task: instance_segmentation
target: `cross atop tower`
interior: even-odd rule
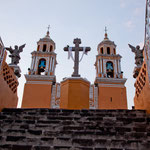
[[[48,28],[47,32],[47,36],[49,36],[49,33],[50,25],[48,25],[47,30]]]
[[[75,45],[75,47],[71,47],[68,46],[64,48],[64,51],[70,51],[70,47],[71,48],[71,51],[75,51],[74,67],[74,71],[72,75],[72,77],[80,77],[79,72],[79,51],[84,51],[85,53],[89,51],[90,51],[91,48],[89,47],[79,47],[79,44],[81,44],[81,39],[76,38],[76,40],[75,38],[73,42]]]
[[[47,28],[48,30],[49,32],[50,26],[49,24]]]
[[[105,35],[107,32],[107,27],[105,25]]]
[[[103,39],[108,39],[107,34],[107,30],[108,32],[106,25],[105,27],[105,38]]]

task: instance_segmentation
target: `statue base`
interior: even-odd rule
[[[60,103],[60,108],[65,109],[89,109],[89,92],[90,82],[80,77],[69,77],[71,78],[66,78],[65,80],[61,82],[61,86]]]
[[[10,68],[14,71],[14,73],[18,78],[21,77],[21,73],[20,75],[21,72],[20,67],[14,64],[9,64]]]

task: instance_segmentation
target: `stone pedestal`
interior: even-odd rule
[[[10,68],[14,71],[14,73],[18,78],[21,77],[21,71],[19,66],[14,64],[9,64]]]
[[[80,77],[69,77],[71,78],[66,78],[65,80],[61,82],[61,86],[60,103],[60,108],[67,109],[89,109],[89,92],[90,82]]]

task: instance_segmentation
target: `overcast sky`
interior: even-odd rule
[[[122,56],[121,66],[125,78],[127,78],[127,83],[126,81],[128,104],[130,109],[133,104],[133,98],[135,93],[134,84],[135,80],[132,78],[134,66],[134,55],[128,47],[128,43],[129,43],[135,46],[139,44],[142,46],[144,39],[145,17],[145,6],[146,0],[0,0],[0,36],[1,36],[5,46],[9,46],[20,45],[26,43],[26,46],[21,54],[20,67],[22,71],[22,75],[19,81],[18,95],[19,97],[19,105],[20,107],[25,80],[24,76],[31,64],[31,52],[36,50],[37,44],[36,42],[41,38],[45,36],[47,29],[47,27],[50,23],[50,36],[55,41],[56,45],[57,60],[58,64],[56,68],[56,76],[57,82],[62,81],[62,78],[71,76],[73,69],[73,61],[67,59],[68,54],[62,50],[67,45],[73,46],[73,39],[77,37],[81,39],[82,43],[81,46],[90,46],[91,50],[86,57],[85,55],[80,65],[80,71],[81,76],[87,78],[92,83],[94,82],[96,75],[96,71],[94,65],[97,53],[97,45],[104,39],[104,29],[106,25],[108,29],[108,36],[110,40],[114,41],[117,46],[117,53]],[[7,56],[7,61],[9,64],[10,60]]]

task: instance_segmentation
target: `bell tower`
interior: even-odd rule
[[[101,109],[127,109],[126,89],[125,84],[126,80],[127,79],[123,78],[123,73],[121,70],[121,59],[122,57],[118,54],[116,54],[116,46],[114,42],[109,40],[106,30],[105,31],[105,36],[103,41],[99,44],[97,49],[98,53],[98,54],[96,57],[96,64],[95,62],[96,70],[96,74],[95,85],[99,86],[98,87],[98,108]]]
[[[25,75],[26,81],[24,89],[24,93],[22,103],[22,108],[50,108],[51,101],[51,97],[52,85],[55,84],[56,80],[55,74],[55,70],[57,62],[56,59],[55,46],[55,42],[51,39],[49,34],[49,30],[48,29],[46,36],[38,41],[37,44],[37,50],[31,53],[32,57],[31,67],[28,70],[28,74]]]

